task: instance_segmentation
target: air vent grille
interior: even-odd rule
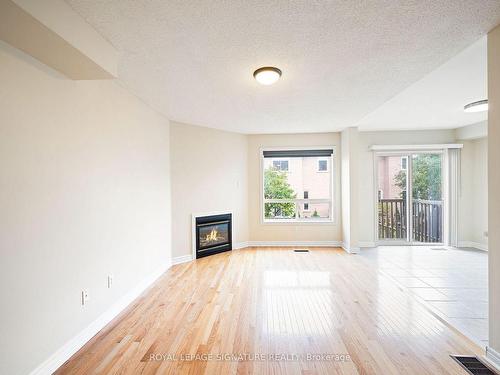
[[[452,355],[451,357],[457,361],[469,374],[478,375],[495,375],[494,372],[475,357],[467,356],[460,356]]]

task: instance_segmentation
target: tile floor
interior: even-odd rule
[[[484,348],[488,342],[488,273],[487,252],[471,249],[460,249],[446,248],[446,250],[433,250],[433,247],[421,246],[383,246],[372,249],[363,249],[360,255],[379,269],[379,271],[389,277],[422,301],[438,315]]]

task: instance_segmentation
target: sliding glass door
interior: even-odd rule
[[[377,181],[378,211],[378,240],[389,240],[408,241],[408,201],[407,197],[408,183],[407,169],[408,167],[408,159],[407,155],[399,154],[394,155],[384,155],[378,156],[377,163]]]
[[[411,198],[411,241],[417,243],[443,243],[443,209],[442,186],[442,154],[438,153],[420,153],[411,155],[411,187],[412,191]]]
[[[443,243],[443,204],[442,189],[443,183],[442,162],[442,153],[434,152],[408,153],[400,153],[378,154],[376,158],[377,223],[377,237],[380,243]]]

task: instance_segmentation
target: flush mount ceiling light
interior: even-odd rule
[[[278,81],[281,76],[282,72],[281,70],[275,67],[261,67],[254,72],[253,75],[257,82],[263,85],[271,85]]]
[[[468,104],[464,106],[464,111],[468,113],[472,113],[486,111],[488,110],[488,100],[482,100],[474,102]]]

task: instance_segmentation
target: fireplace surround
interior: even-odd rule
[[[232,250],[232,213],[214,213],[216,214],[198,215],[193,215],[194,237],[194,254],[195,258],[199,258],[227,251]]]

